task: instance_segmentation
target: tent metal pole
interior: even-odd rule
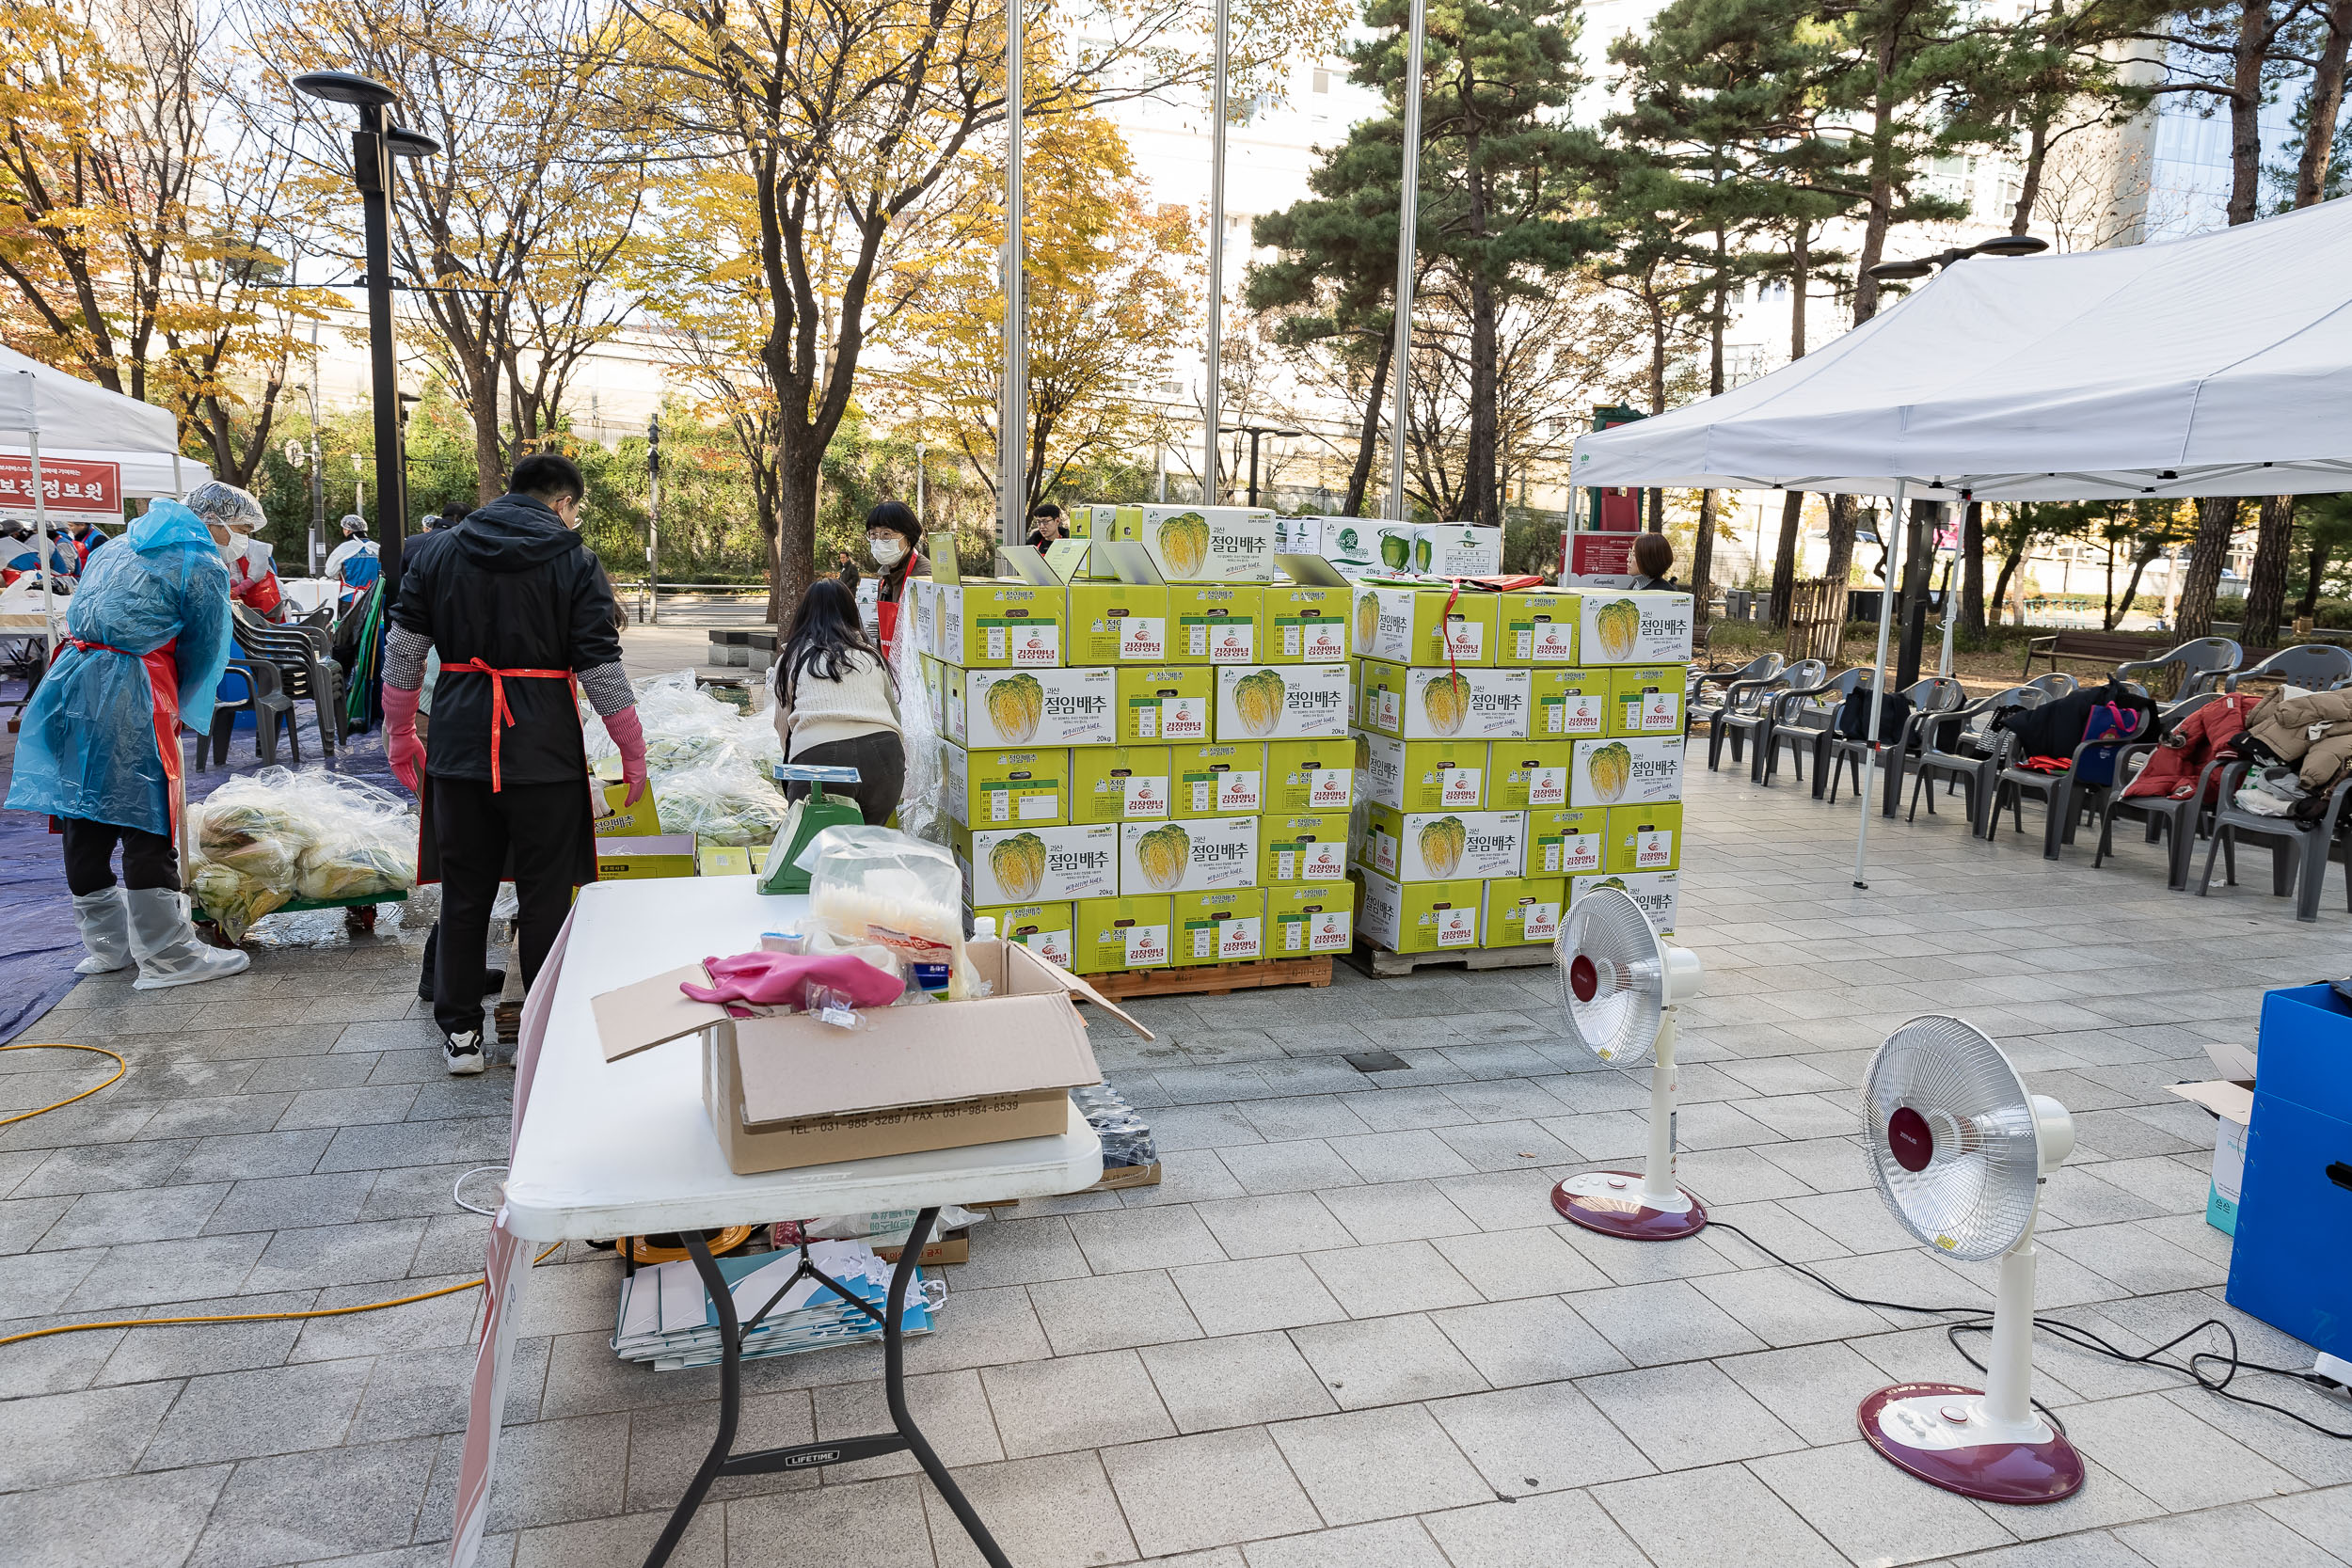
[[[1221,415],[1221,369],[1226,163],[1228,134],[1227,81],[1230,38],[1230,0],[1216,0],[1214,16],[1214,39],[1208,300],[1209,311],[1204,404],[1203,506],[1219,504],[1219,448]]]
[[[47,657],[53,663],[56,653],[52,604],[52,571],[54,548],[45,504],[45,490],[40,443],[37,388],[32,387],[30,372],[26,372],[28,390],[35,399],[26,431],[37,531],[37,568],[40,582],[44,644]]]
[[[1946,519],[1954,538],[1951,565],[1947,569],[1944,593],[1942,641],[1938,675],[1949,678],[1954,672],[1954,632],[1957,617],[1956,587],[1953,579],[1962,564],[1963,548],[1961,537],[1965,528],[1965,509],[1970,502],[1964,498],[1957,503],[1946,503]]]
[[[1410,518],[1406,494],[1406,449],[1409,430],[1410,351],[1417,235],[1418,182],[1426,0],[1411,0],[1404,102],[1397,281],[1394,290],[1394,341],[1392,349],[1393,401],[1391,429],[1391,483],[1386,514],[1395,521]]]
[[[1025,511],[1026,382],[1023,177],[1024,160],[1024,87],[1023,36],[1025,26],[1025,6],[1018,3],[1009,8],[1006,50],[1007,95],[1006,227],[1002,265],[1003,271],[1005,366],[1000,412],[1000,546],[1010,548],[1025,539]]]
[[[1867,890],[1867,864],[1868,829],[1877,796],[1875,776],[1878,740],[1886,680],[1886,663],[1894,584],[1899,565],[1902,533],[1886,524],[1882,525],[1889,547],[1882,588],[1875,661],[1871,676],[1872,697],[1857,800],[1860,810],[1853,887]],[[1907,481],[1898,480],[1890,515],[1893,522],[1902,519],[1907,495]]]

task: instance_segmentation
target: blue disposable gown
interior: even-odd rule
[[[75,640],[106,646],[85,649],[67,642],[25,710],[6,806],[168,834],[171,827],[167,773],[158,741],[148,666],[137,657],[174,643],[180,720],[195,729],[208,728],[217,687],[232,647],[229,572],[201,521],[177,500],[156,500],[113,546],[93,554],[67,610],[68,633]]]

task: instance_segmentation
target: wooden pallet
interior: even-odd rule
[[[1360,943],[1349,957],[1350,962],[1362,973],[1376,977],[1401,977],[1426,966],[1459,965],[1472,971],[1552,966],[1554,951],[1549,942],[1493,949],[1474,948],[1400,954]]]
[[[1255,962],[1116,972],[1085,976],[1104,997],[1112,999],[1168,995],[1219,994],[1265,987],[1297,985],[1327,987],[1332,983],[1332,958],[1327,955],[1300,958],[1263,960]]]

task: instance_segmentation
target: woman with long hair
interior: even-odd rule
[[[865,633],[852,590],[834,578],[818,578],[803,596],[770,676],[775,725],[788,762],[856,768],[861,782],[846,793],[855,798],[867,825],[884,825],[901,800],[906,768],[895,680],[879,647]],[[805,784],[787,784],[787,795],[795,800],[808,792]]]

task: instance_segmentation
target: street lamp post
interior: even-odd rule
[[[431,157],[441,150],[435,139],[393,125],[389,112],[396,95],[386,86],[351,72],[319,71],[295,77],[295,89],[313,99],[353,105],[358,112],[358,128],[352,133],[354,178],[361,195],[372,367],[372,396],[380,533],[379,561],[388,597],[397,594],[407,502],[397,379],[390,261],[389,208],[392,157]]]
[[[647,431],[648,517],[645,551],[646,568],[645,604],[640,618],[643,624],[659,625],[658,573],[659,512],[660,494],[660,433],[658,410],[649,416]]]
[[[1890,526],[1903,526],[1907,536],[1901,596],[1902,628],[1894,685],[1899,690],[1917,681],[1922,657],[1928,596],[1934,556],[1932,528],[1945,514],[1938,502],[1915,502],[1909,518],[1889,518]],[[1977,256],[2016,257],[2035,254],[2048,249],[2048,242],[2031,235],[2000,235],[1970,246],[1947,248],[1932,256],[1880,263],[1869,269],[1869,276],[1882,282],[1910,280],[1928,277],[1939,269]],[[1943,662],[1948,671],[1949,634],[1954,611],[1947,579],[1945,607],[1947,657]],[[1891,581],[1883,591],[1894,591]]]
[[[1245,424],[1220,427],[1220,433],[1247,434],[1249,437],[1248,504],[1255,508],[1259,500],[1260,440],[1266,436],[1292,437],[1304,434],[1297,431],[1270,426]]]

